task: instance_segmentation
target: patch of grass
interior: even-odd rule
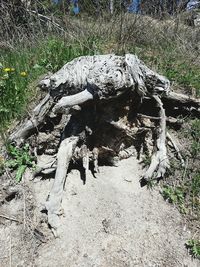
[[[175,204],[177,205],[181,213],[186,213],[186,209],[184,205],[184,201],[185,195],[184,188],[180,187],[178,187],[164,186],[162,191],[161,193],[165,200],[168,200],[170,203]]]
[[[189,93],[194,90],[198,98],[200,95],[200,67],[194,64],[191,60],[184,56],[178,51],[176,47],[162,47],[162,43],[161,46],[157,48],[153,47],[149,47],[143,46],[132,49],[138,54],[140,58],[144,60],[146,64],[151,66],[168,78],[171,82],[184,88]]]
[[[192,239],[188,241],[186,245],[186,246],[189,250],[190,254],[195,258],[196,258],[200,259],[200,241],[195,239]]]
[[[200,149],[199,145],[200,139],[200,120],[196,119],[195,120],[187,119],[184,126],[183,130],[178,133],[178,136],[181,140],[183,147],[181,152],[185,159],[185,167],[183,168],[178,160],[174,158],[171,165],[172,170],[169,175],[167,179],[163,181],[164,185],[161,192],[164,198],[178,207],[180,211],[186,215],[194,224],[200,219],[200,178],[199,161]],[[175,169],[173,166],[173,161],[175,165]]]

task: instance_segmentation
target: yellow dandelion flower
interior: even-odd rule
[[[3,71],[6,72],[10,72],[11,70],[11,68],[4,68]]]
[[[27,76],[27,72],[24,71],[19,74],[23,77],[26,77]]]

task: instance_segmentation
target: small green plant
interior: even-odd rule
[[[169,201],[169,202],[173,204],[177,204],[181,213],[186,213],[186,209],[184,205],[185,194],[184,190],[185,189],[181,187],[177,187],[173,188],[172,186],[164,186],[162,191],[161,193],[164,199]]]
[[[16,170],[16,175],[15,177],[17,182],[20,182],[25,171],[27,167],[33,167],[33,165],[34,157],[30,155],[29,150],[29,146],[27,143],[23,148],[19,149],[13,146],[14,145],[9,145],[7,146],[8,154],[10,157],[10,159],[5,162],[5,166],[13,170]]]
[[[163,196],[165,200],[167,200],[171,203],[175,204],[180,203],[182,204],[184,199],[184,193],[181,187],[174,188],[169,186],[164,186],[162,193]]]
[[[196,258],[200,259],[200,241],[195,239],[192,239],[188,241],[186,245],[186,246],[189,250],[190,254],[195,258]]]

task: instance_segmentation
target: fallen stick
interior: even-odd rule
[[[22,222],[16,219],[17,218],[10,217],[6,215],[0,214],[0,217],[8,220],[13,221],[20,223]]]
[[[137,116],[142,118],[146,118],[152,120],[157,120],[155,121],[162,119],[159,117],[151,116],[139,113],[138,112]],[[173,117],[166,117],[166,121],[172,124],[180,123],[182,122],[177,121],[179,120]]]

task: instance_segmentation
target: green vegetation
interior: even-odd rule
[[[186,245],[189,250],[191,255],[195,258],[196,258],[200,259],[200,241],[195,239],[191,239],[191,241],[190,239]]]
[[[60,38],[49,37],[48,39],[32,47],[18,48],[13,51],[6,51],[0,55],[0,129],[4,128],[10,120],[23,113],[27,103],[34,94],[35,88],[30,88],[29,84],[41,75],[47,73],[48,71],[55,72],[67,62],[78,56],[92,54],[94,50],[92,46],[94,42],[89,42],[88,39],[86,44],[82,43],[82,46],[77,42],[67,43]]]
[[[185,159],[185,169],[178,165],[178,161],[174,159],[171,165],[171,172],[164,182],[164,184],[161,193],[165,199],[174,204],[178,207],[181,212],[189,216],[197,221],[200,219],[200,172],[199,168],[200,146],[199,147],[200,139],[200,120],[196,119],[186,122],[185,121],[186,126],[184,130],[179,133],[181,140],[187,144],[188,144],[186,149],[181,152]]]
[[[165,199],[169,201],[170,203],[177,204],[182,204],[184,199],[184,194],[182,188],[178,187],[177,188],[173,188],[169,186],[164,186],[163,189],[162,194],[164,198]]]
[[[0,161],[0,174],[2,174],[8,169],[13,171],[15,170],[16,171],[15,178],[17,182],[20,182],[25,171],[27,167],[33,167],[34,165],[34,157],[30,155],[29,149],[29,145],[28,144],[23,147],[24,148],[19,149],[11,145],[9,145],[7,146],[7,150],[9,158],[8,160],[4,160],[1,156]]]
[[[145,61],[150,63],[155,66],[164,75],[169,78],[169,79],[172,83],[176,83],[179,86],[183,87],[187,89],[188,93],[191,93],[193,89],[197,92],[194,93],[198,96],[200,95],[200,67],[196,65],[193,64],[188,58],[184,57],[181,53],[177,53],[177,49],[166,49],[163,47],[160,52],[156,51],[152,51],[152,49],[151,49],[148,54],[148,48],[144,51],[142,51],[143,55],[141,55],[141,56]]]
[[[162,191],[161,194],[163,195],[164,199],[169,201],[170,203],[175,204],[179,207],[179,210],[183,213],[187,212],[186,211],[184,205],[184,201],[185,193],[183,189],[184,188],[179,187],[175,187],[175,188],[168,186],[164,186]]]

